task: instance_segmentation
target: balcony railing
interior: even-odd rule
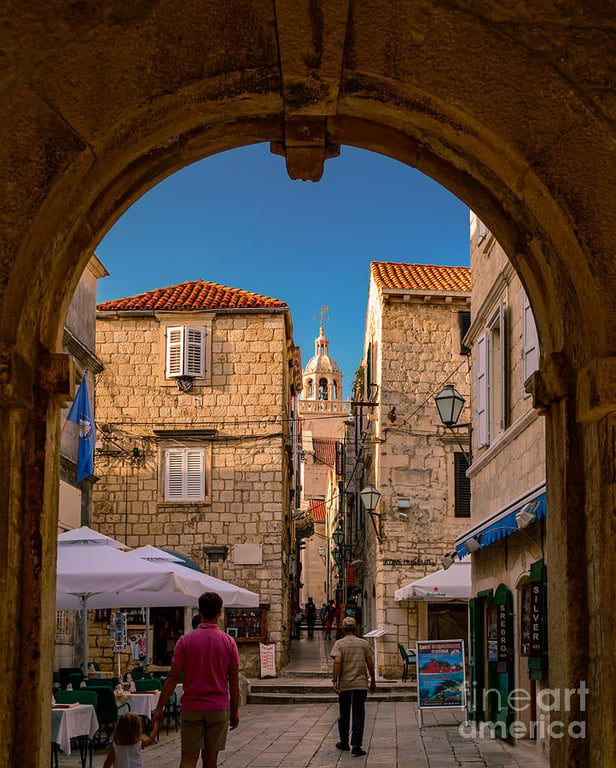
[[[339,400],[299,400],[299,406],[300,414],[311,413],[338,413],[342,415],[348,415],[350,412],[350,402]]]

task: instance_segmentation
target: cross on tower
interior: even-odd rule
[[[324,322],[329,321],[329,316],[327,315],[328,311],[328,307],[322,306],[319,314],[314,315],[314,320],[320,320],[320,326],[322,329]]]

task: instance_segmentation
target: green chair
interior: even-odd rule
[[[119,716],[118,709],[113,689],[108,686],[101,686],[95,689],[91,688],[84,689],[96,693],[98,700],[96,709],[96,713],[99,724],[99,729],[95,737],[97,744],[97,748],[106,742],[112,734]]]
[[[88,704],[97,707],[98,699],[97,692],[87,689],[81,688],[73,691],[59,690],[55,695],[56,703],[61,704],[73,704],[71,703]]]
[[[67,684],[71,685],[73,690],[79,689],[84,678],[80,670],[77,672],[73,672],[68,675],[68,679]]]
[[[70,674],[78,673],[81,674],[81,671],[79,667],[61,667],[58,672],[59,677],[60,681],[60,687],[65,690],[70,679],[68,679]]]
[[[163,683],[161,679],[157,678],[153,678],[145,679],[146,678],[134,680],[136,692],[143,692],[162,691]]]
[[[110,678],[88,678],[85,682],[87,687],[90,688],[105,687],[114,688],[113,680]]]
[[[402,643],[398,642],[397,645],[403,660],[403,667],[402,682],[406,682],[410,673],[411,677],[415,675],[415,671],[416,653],[411,649],[406,649]]]

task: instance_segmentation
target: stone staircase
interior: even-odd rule
[[[312,704],[317,703],[332,704],[337,703],[338,697],[334,692],[329,678],[323,679],[323,674],[313,673],[307,676],[304,672],[303,676],[287,675],[274,679],[250,680],[247,700],[247,704]],[[377,689],[375,693],[369,695],[369,701],[383,702],[392,701],[414,702],[417,700],[416,685],[414,681],[403,683],[395,681],[377,682]]]

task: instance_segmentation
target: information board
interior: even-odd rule
[[[453,708],[466,708],[466,689],[464,651],[464,640],[449,640],[443,641],[435,640],[433,641],[417,641],[417,671],[418,705],[420,709]]]

